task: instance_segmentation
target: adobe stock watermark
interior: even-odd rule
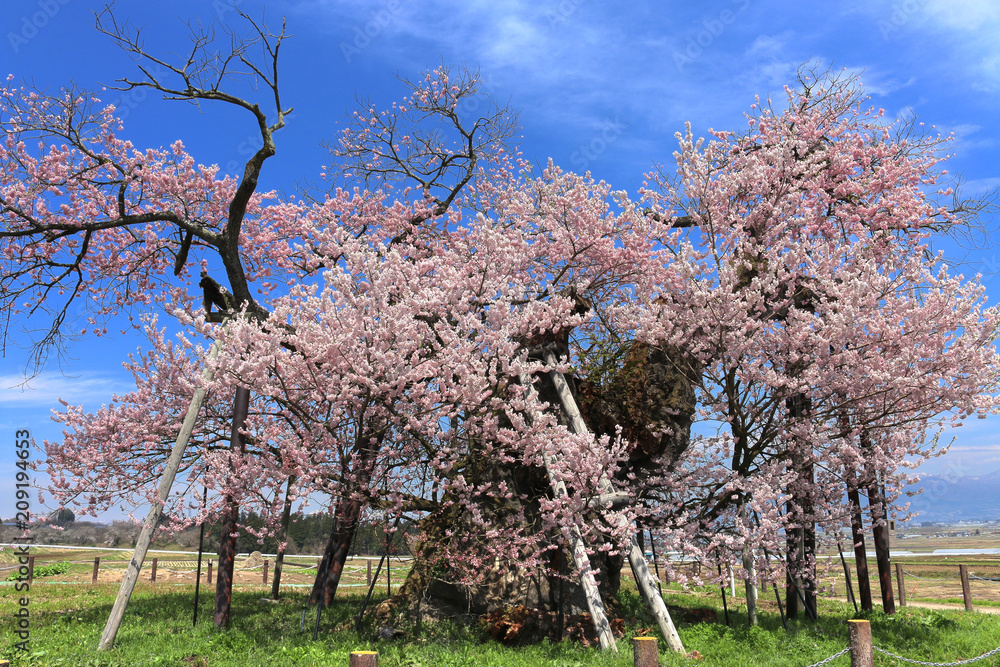
[[[236,150],[238,157],[227,162],[224,166],[220,166],[220,170],[225,174],[231,175],[238,178],[242,178],[247,163],[250,159],[263,145],[263,140],[259,131],[249,133],[237,143]],[[286,123],[295,119],[296,115],[293,113],[284,117]]]
[[[923,8],[923,0],[904,0],[892,5],[892,12],[888,19],[880,19],[877,24],[883,40],[888,40],[891,35],[901,29],[917,13]]]
[[[388,0],[384,8],[370,11],[370,19],[362,25],[354,27],[352,40],[348,42],[343,41],[338,44],[346,63],[350,63],[353,58],[369,46],[373,40],[380,36],[395,19],[404,6],[403,0]]]
[[[688,42],[682,51],[674,51],[673,60],[679,71],[683,71],[684,67],[698,59],[704,52],[709,47],[725,32],[726,28],[736,20],[740,13],[747,9],[750,4],[750,0],[730,0],[736,9],[724,8],[717,16],[702,20],[702,29],[696,34],[688,38]]]
[[[72,0],[39,0],[35,6],[36,10],[21,17],[17,32],[11,31],[7,32],[7,40],[15,54],[39,34],[61,10],[66,5]]]
[[[588,142],[580,147],[571,154],[571,161],[581,172],[587,170],[591,163],[599,158],[623,133],[629,127],[617,118],[613,120],[606,121],[598,133]]]
[[[570,17],[574,14],[586,0],[560,0],[553,10],[549,10],[545,11],[545,15],[550,25],[553,26],[566,23]]]
[[[17,576],[14,583],[14,592],[22,594],[17,600],[17,611],[12,614],[15,620],[14,633],[20,641],[14,642],[14,647],[21,653],[25,653],[29,650],[30,634],[30,614],[29,610],[30,596],[30,552],[28,531],[31,518],[30,511],[31,476],[29,462],[31,443],[29,430],[23,429],[15,431],[15,504],[16,510],[15,523],[21,534],[12,541],[17,545],[14,551],[18,563]]]
[[[239,12],[238,6],[246,0],[213,0],[212,7],[218,19],[223,20],[231,13],[238,14]]]

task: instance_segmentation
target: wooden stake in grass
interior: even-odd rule
[[[156,583],[156,575],[157,571],[158,559],[153,557],[152,561],[151,574],[151,583]]]
[[[120,589],[98,646],[98,650],[107,650],[113,647],[115,639],[151,541],[154,530],[162,514],[163,508],[180,465],[188,442],[193,431],[196,419],[206,393],[204,387],[199,387],[194,394],[157,490],[158,502],[153,502],[140,534],[131,560],[122,581]],[[218,356],[222,345],[216,341],[209,351],[208,362],[214,361]],[[210,382],[215,374],[209,365],[203,373],[204,382]]]
[[[873,648],[871,630],[869,621],[852,619],[848,621],[849,629],[849,641],[851,661],[851,667],[874,667]]]
[[[93,570],[92,575],[92,584],[96,584],[98,579],[99,570],[100,562],[100,558],[98,555],[94,560]]]
[[[374,651],[358,651],[350,653],[350,667],[378,667],[378,653]]]
[[[656,637],[635,637],[633,640],[633,663],[634,667],[659,667],[660,663],[658,658],[657,641]]]
[[[897,562],[895,565],[895,569],[896,573],[900,607],[906,607],[906,592],[902,564]]]
[[[968,611],[973,611],[972,597],[968,574],[968,570],[967,565],[961,564],[959,567],[965,610]]]

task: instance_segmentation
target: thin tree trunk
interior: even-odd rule
[[[814,472],[809,449],[798,450],[807,447],[808,443],[796,442],[793,446],[790,462],[792,469],[799,472],[795,491],[791,495],[797,508],[789,517],[797,527],[787,531],[786,546],[786,600],[789,618],[797,618],[800,595],[806,613],[812,618],[816,619],[815,524],[813,520],[814,509],[811,494],[814,478]],[[797,394],[786,401],[790,422],[794,423],[806,419],[811,409],[811,399],[803,394]]]
[[[862,611],[870,611],[874,608],[871,592],[862,514],[859,493],[856,482],[852,473],[848,481],[848,499],[850,504],[852,537],[854,545],[858,590]]]
[[[235,562],[237,523],[239,519],[239,506],[234,498],[226,496],[226,512],[223,520],[220,541],[215,608],[213,618],[215,625],[222,628],[227,628],[230,612]],[[230,448],[234,454],[242,454],[244,450],[243,438],[240,432],[244,426],[249,410],[250,390],[244,387],[237,386],[234,399]]]
[[[153,502],[143,526],[134,551],[98,646],[98,650],[107,650],[113,647],[115,639],[150,544],[153,532],[162,514],[163,508],[180,465],[206,393],[204,388],[199,387],[194,394],[157,490],[158,502]],[[213,361],[218,357],[222,344],[214,342],[209,352],[208,363]],[[207,367],[203,372],[203,380],[210,383],[215,373]]]
[[[874,545],[875,551],[884,612],[890,615],[895,613],[895,608],[888,536],[888,524],[885,497],[876,480],[868,488],[869,505],[873,528]]]
[[[227,499],[221,527],[220,542],[218,552],[218,565],[216,575],[216,592],[213,622],[217,627],[226,628],[228,624],[231,606],[232,589],[235,566],[235,556],[237,539],[236,535],[239,507],[234,501]]]
[[[275,562],[274,575],[272,586],[271,599],[278,600],[280,593],[280,582],[282,573],[285,548],[287,541],[290,522],[291,506],[290,492],[295,480],[295,476],[290,476],[287,482],[286,491],[286,497],[283,509],[281,524],[280,534],[278,539],[279,545]]]
[[[747,578],[745,583],[748,617],[748,625],[753,626],[758,625],[757,610],[757,597],[756,574],[753,555],[749,547],[744,546],[742,557],[743,566],[747,574]]]

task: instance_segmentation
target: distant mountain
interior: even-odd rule
[[[967,476],[960,477],[950,476],[922,475],[920,482],[907,488],[911,490],[922,488],[923,492],[911,498],[900,498],[901,503],[909,500],[911,511],[920,512],[915,521],[931,521],[940,522],[959,521],[996,520],[1000,519],[1000,470],[985,475]]]

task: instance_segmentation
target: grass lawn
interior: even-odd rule
[[[324,613],[318,642],[311,641],[315,611],[310,608],[302,631],[302,613],[306,590],[288,591],[280,604],[260,604],[264,587],[235,591],[230,630],[218,631],[211,624],[212,588],[203,589],[197,627],[192,627],[193,586],[139,583],[113,651],[99,654],[95,649],[118,588],[116,584],[76,585],[37,582],[31,589],[30,653],[17,654],[7,620],[0,638],[0,654],[18,665],[176,665],[181,667],[275,665],[348,665],[350,650],[378,650],[381,666],[440,667],[466,665],[478,667],[632,665],[630,636],[655,626],[633,591],[623,591],[622,611],[631,618],[626,636],[619,641],[619,653],[610,655],[569,642],[541,644],[525,648],[511,648],[485,641],[479,629],[453,625],[425,626],[419,634],[412,630],[401,640],[375,640],[372,627],[360,633],[336,628],[350,623],[360,609],[362,597],[356,594],[342,597]],[[786,633],[776,612],[761,612],[761,627],[747,629],[744,608],[730,609],[733,628],[720,623],[679,623],[680,635],[688,651],[698,651],[696,659],[666,652],[660,641],[662,665],[775,666],[806,667],[847,647],[847,619],[853,617],[853,607],[822,599],[819,622],[793,621]],[[944,662],[977,656],[1000,645],[1000,625],[994,617],[973,613],[931,611],[908,608],[891,618],[877,612],[868,616],[872,624],[875,645],[908,658]],[[668,604],[688,608],[715,606],[717,589],[687,592],[668,591]],[[0,589],[0,614],[8,619],[17,607],[17,595],[8,584]],[[848,655],[831,662],[831,667],[848,667]],[[895,664],[899,661],[880,656],[875,659],[878,665]]]

